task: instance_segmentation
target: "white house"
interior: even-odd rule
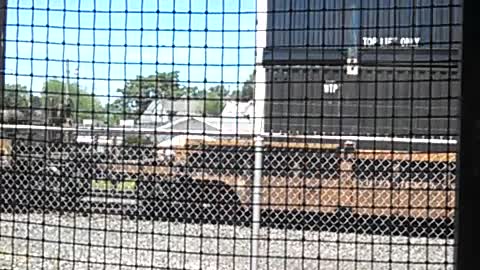
[[[226,104],[221,115],[216,117],[190,116],[177,117],[176,119],[158,127],[159,133],[165,132],[163,134],[158,136],[157,139],[161,145],[177,145],[183,143],[187,138],[198,137],[204,138],[206,140],[214,140],[219,137],[235,136],[239,134],[247,135],[248,134],[253,134],[254,130],[253,116],[254,110],[253,102],[237,102],[231,101]],[[176,131],[175,135],[168,134],[171,130]]]
[[[143,113],[140,118],[139,124],[142,126],[147,126],[156,127],[160,125],[165,124],[172,121],[176,118],[180,117],[197,115],[201,115],[204,102],[201,100],[192,100],[182,97],[183,98],[171,99],[158,99],[150,103],[146,110]]]
[[[135,121],[132,119],[128,119],[124,120],[120,120],[119,126],[124,127],[134,127],[135,125]]]
[[[241,116],[239,117],[248,117],[252,116],[253,118],[254,110],[254,106],[253,101],[243,102],[230,101],[226,103],[221,115],[221,116],[225,118]]]

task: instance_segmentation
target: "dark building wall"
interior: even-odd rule
[[[459,57],[458,51],[462,33],[460,0],[404,0],[398,1],[382,0],[268,0],[267,37],[267,46],[264,57],[265,61],[339,61],[348,56],[356,55],[361,59],[363,54],[368,59],[377,56],[377,61],[392,61],[389,56],[396,55],[400,58],[396,61],[430,62],[442,60],[449,61],[448,55]],[[400,38],[420,38],[420,42],[413,50],[409,47],[403,47],[399,44],[388,46],[364,46],[364,37],[397,37],[400,44]],[[413,54],[424,56],[404,59]],[[393,47],[397,49],[392,53]]]
[[[275,66],[267,68],[267,86],[265,114],[266,118],[265,123],[266,131],[293,133],[348,135],[407,136],[455,136],[457,132],[458,99],[460,92],[459,76],[456,70],[441,68],[403,68],[381,67],[360,67],[359,76],[348,76],[342,68],[334,66]],[[335,93],[325,93],[324,85],[336,85],[340,86]]]

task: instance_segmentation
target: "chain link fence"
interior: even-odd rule
[[[0,269],[386,269],[454,269],[457,157],[459,80],[458,59],[461,5],[455,1],[279,1],[97,1],[72,3],[53,1],[0,1],[2,18],[0,66],[2,114],[0,120]]]
[[[192,140],[184,145],[170,148],[126,146],[104,146],[85,144],[41,144],[33,145],[22,142],[15,143],[2,170],[2,204],[3,240],[7,247],[22,248],[22,243],[42,243],[62,252],[78,245],[84,250],[104,250],[104,255],[83,260],[70,254],[53,257],[38,255],[37,250],[29,251],[41,257],[29,260],[31,264],[62,261],[102,267],[113,262],[128,266],[123,256],[145,256],[151,260],[135,267],[154,265],[159,262],[156,256],[156,243],[167,244],[167,249],[159,256],[173,259],[169,264],[159,263],[166,267],[194,262],[198,266],[215,259],[224,268],[250,268],[246,265],[233,267],[239,253],[249,259],[253,243],[259,246],[259,253],[273,248],[268,254],[258,254],[260,268],[273,261],[281,267],[283,261],[287,266],[308,268],[321,262],[332,267],[341,261],[347,265],[395,265],[401,268],[415,262],[408,253],[412,247],[428,257],[432,251],[438,260],[430,263],[443,267],[451,263],[454,231],[453,222],[455,206],[455,159],[446,153],[410,154],[374,153],[357,149],[334,148],[330,145],[292,143],[292,145],[265,141],[263,146],[255,148],[253,139],[224,139],[221,143]],[[260,200],[256,202],[253,198],[255,153],[259,151],[263,165],[260,169]],[[205,255],[205,261],[199,259],[200,250],[189,250],[189,243],[182,247],[181,242],[190,243],[214,242],[220,246],[204,248],[214,253]],[[72,239],[78,229],[90,235],[94,233],[105,241],[110,236],[113,247],[89,237],[88,244],[81,234]],[[330,249],[325,258],[305,258],[305,246],[318,248],[317,256]],[[379,257],[364,261],[359,257],[349,263],[345,254],[358,254],[362,252]],[[242,243],[240,249],[227,256],[217,247],[232,248],[233,240]],[[25,266],[20,261],[21,256],[12,254],[4,265]],[[20,236],[14,227],[37,229],[26,239]],[[134,253],[122,253],[124,240],[114,237],[126,237],[128,247]],[[255,238],[251,235],[253,222],[259,222],[260,228]],[[56,233],[38,239],[38,231],[44,233],[48,227]],[[132,239],[138,238],[150,239],[147,248]],[[372,251],[361,251],[358,246],[372,246]],[[71,237],[64,244],[58,235]],[[386,262],[390,256],[398,256],[395,262]],[[256,208],[260,216],[256,221],[253,217]],[[303,243],[287,252],[288,246]],[[388,249],[383,251],[375,250],[377,245]],[[195,232],[207,228],[206,235]],[[170,250],[168,244],[180,245]],[[439,258],[450,259],[447,264]],[[156,225],[164,228],[157,232]],[[58,241],[50,243],[49,237]]]

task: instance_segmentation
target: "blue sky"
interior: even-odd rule
[[[70,68],[72,77],[75,68],[79,67],[80,86],[99,95],[117,96],[116,89],[123,86],[125,80],[141,74],[145,76],[152,74],[156,71],[180,71],[181,80],[187,85],[203,87],[205,78],[208,87],[219,84],[223,80],[226,87],[234,90],[243,82],[253,70],[255,58],[255,0],[84,0],[8,0],[6,73],[18,73],[18,77],[6,75],[7,83],[15,83],[16,80],[34,91],[40,91],[46,77],[53,78],[66,74],[63,68],[66,58],[71,60]]]

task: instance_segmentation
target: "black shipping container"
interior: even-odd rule
[[[298,134],[312,134],[403,137],[453,137],[457,136],[458,99],[460,92],[459,74],[457,70],[450,68],[436,68],[360,67],[358,76],[349,76],[341,66],[273,66],[267,68],[267,81],[265,115],[266,132]]]
[[[265,62],[291,61],[315,61],[342,61],[348,57],[359,58],[361,63],[372,62],[428,62],[437,64],[441,61],[447,62],[458,58],[462,33],[461,22],[461,9],[460,0],[305,0],[268,0],[267,33],[267,44],[264,56]],[[378,38],[375,42],[371,43],[373,38]]]

